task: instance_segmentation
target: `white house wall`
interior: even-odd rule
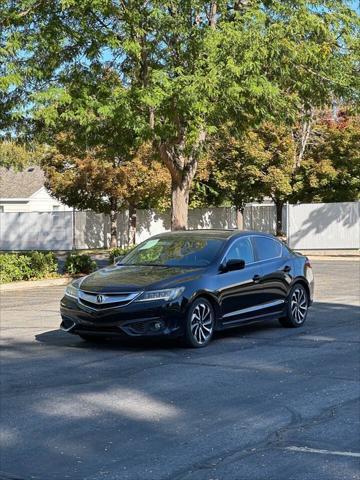
[[[0,199],[0,206],[2,206],[4,212],[46,212],[53,211],[54,207],[58,206],[58,211],[70,211],[73,209],[65,205],[60,202],[51,196],[45,188],[43,187],[27,199],[22,201],[18,201],[14,199]],[[19,197],[21,197],[21,192],[19,192]]]

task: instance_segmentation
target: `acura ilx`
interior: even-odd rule
[[[189,347],[204,347],[209,343],[215,331],[227,329],[256,322],[278,319],[283,327],[301,327],[305,322],[309,308],[313,300],[314,283],[311,265],[307,257],[293,251],[272,235],[253,231],[225,230],[195,230],[159,234],[144,241],[113,265],[99,270],[68,285],[61,301],[62,329],[92,342],[100,337],[124,336],[137,337],[169,336],[182,338]]]

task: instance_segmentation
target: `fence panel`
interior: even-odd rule
[[[189,210],[189,214],[188,225],[189,229],[209,229],[211,228],[226,229],[236,228],[236,212],[235,208],[220,207],[218,208],[201,208]],[[171,227],[171,220],[170,211],[166,211],[162,213],[157,212],[153,210],[137,210],[136,243],[140,243],[149,237],[166,231],[170,231]]]
[[[275,205],[250,204],[245,206],[244,213],[244,230],[254,230],[268,233],[275,234],[276,230],[276,209]]]
[[[0,250],[70,250],[72,247],[72,212],[21,212],[17,213],[7,212],[0,213]]]
[[[327,203],[311,204],[289,205],[289,216],[288,241],[291,248],[302,249],[356,249],[360,248],[360,202],[343,202],[341,203]]]
[[[76,211],[74,223],[75,227],[75,234],[74,241],[76,249],[89,249],[108,248],[110,244],[110,220],[108,215],[95,213],[91,211]],[[128,244],[128,211],[119,212],[117,221],[118,233],[118,241],[119,245],[124,246]]]
[[[71,250],[74,246],[78,249],[104,248],[110,245],[110,224],[108,216],[91,212],[76,212],[73,220],[73,212],[2,212],[0,216],[0,250]],[[298,249],[360,249],[360,202],[345,202],[341,203],[289,205],[289,225],[287,229],[289,237],[289,246]],[[189,229],[216,228],[236,228],[236,208],[224,208],[194,209],[189,211]],[[152,210],[137,210],[137,221],[136,242],[138,243],[155,234],[170,230],[170,212],[159,213]],[[276,223],[276,211],[273,205],[247,205],[244,214],[244,228],[247,229],[275,233]],[[128,242],[128,212],[122,212],[118,218],[119,245],[125,246]],[[286,210],[284,207],[283,218],[283,229],[286,230]]]

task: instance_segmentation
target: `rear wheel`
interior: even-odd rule
[[[303,285],[297,282],[292,288],[289,294],[288,301],[287,309],[287,313],[285,317],[279,319],[282,326],[286,327],[295,328],[299,327],[303,325],[306,319],[308,310],[309,302],[309,296],[307,291]]]
[[[215,321],[215,317],[213,308],[210,302],[204,298],[197,298],[191,306],[187,314],[185,338],[186,345],[190,347],[197,348],[205,347],[210,341],[213,334]]]

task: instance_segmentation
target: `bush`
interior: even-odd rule
[[[91,259],[90,255],[82,254],[79,255],[75,254],[69,254],[66,259],[64,268],[64,272],[71,274],[69,275],[80,274],[88,274],[94,271],[97,266],[95,261]]]
[[[53,253],[44,253],[35,251],[23,254],[0,254],[0,283],[6,283],[15,281],[44,278],[55,275],[57,271],[57,262]]]
[[[42,278],[50,276],[57,272],[58,266],[56,258],[54,254],[50,252],[46,253],[35,251],[30,254],[30,265],[33,272],[36,272],[36,278]]]
[[[120,247],[114,248],[110,251],[109,256],[109,264],[113,264],[114,263],[114,259],[119,256],[124,256],[131,251],[134,247],[130,246],[131,247],[126,247],[122,248]]]

